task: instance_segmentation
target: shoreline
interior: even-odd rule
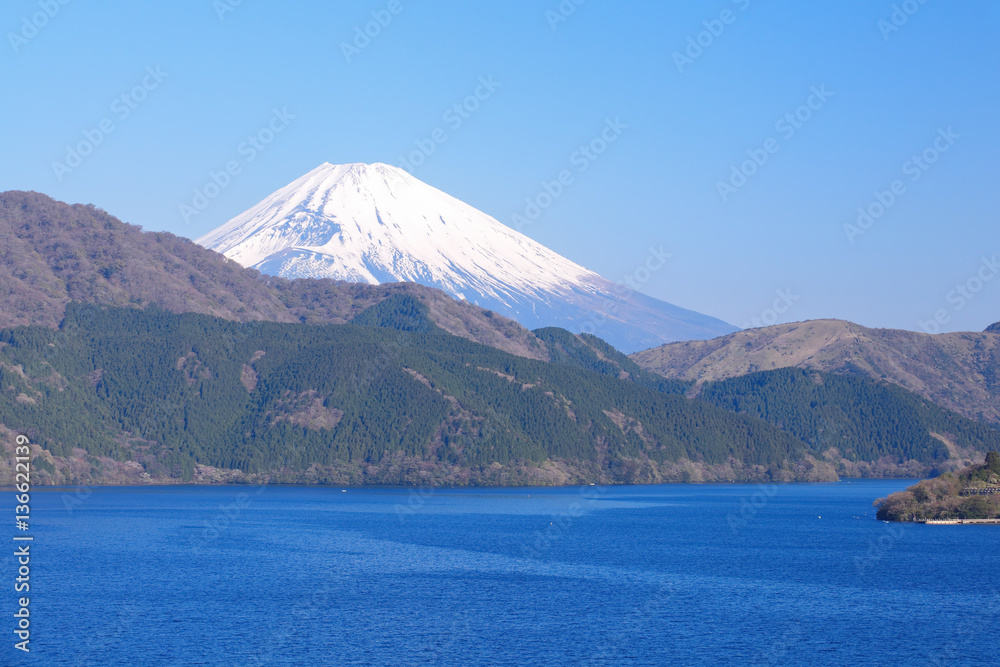
[[[179,481],[143,484],[79,484],[33,485],[33,492],[75,491],[81,488],[100,489],[138,490],[169,489],[245,489],[276,488],[362,491],[369,490],[432,491],[511,490],[604,489],[668,486],[675,487],[710,487],[731,488],[744,486],[753,487],[772,485],[783,487],[806,486],[812,487],[825,485],[830,486],[853,483],[910,482],[920,478],[843,478],[837,481],[742,481],[728,482],[710,481],[706,482],[678,481],[647,483],[621,483],[617,482],[528,485],[461,485],[431,486],[388,484],[347,485],[325,484],[267,483],[185,483]],[[0,491],[15,489],[10,485],[0,485]]]

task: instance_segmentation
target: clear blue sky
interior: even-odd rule
[[[778,322],[836,316],[871,326],[916,329],[939,313],[943,330],[979,330],[1000,318],[1000,269],[982,263],[1000,252],[996,200],[1000,143],[1000,10],[990,1],[876,0],[658,2],[587,0],[556,22],[561,0],[291,2],[183,0],[168,3],[65,0],[8,0],[0,17],[4,38],[0,58],[6,98],[2,110],[0,189],[36,190],[69,202],[91,202],[129,222],[195,239],[322,162],[398,162],[424,139],[436,148],[414,175],[508,223],[564,169],[574,180],[523,232],[613,281],[634,273],[655,246],[673,254],[668,264],[642,284],[642,292],[743,325],[763,316],[770,322],[777,291],[791,290]],[[240,171],[196,216],[182,217],[179,209],[232,160]],[[627,125],[594,161],[574,153],[600,136],[608,118]],[[247,138],[268,127],[276,108],[294,115],[253,158]],[[476,92],[481,76],[501,84],[463,118],[447,111]],[[85,131],[102,141],[72,169],[56,174],[55,162],[68,164],[66,147],[86,142]],[[845,227],[876,202],[876,190],[890,206],[849,241]],[[363,48],[344,54],[374,12],[389,23]],[[731,170],[751,157],[768,158],[737,188]],[[907,162],[927,150],[934,164]]]

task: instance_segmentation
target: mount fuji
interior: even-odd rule
[[[558,254],[470,206],[422,182],[399,168],[380,163],[335,165],[324,163],[200,239],[196,242],[266,274],[290,278],[325,278],[364,283],[413,282],[430,286],[516,320],[530,329],[555,325],[577,333],[594,333],[627,354],[673,341],[712,338],[734,332],[736,328],[720,320],[666,303],[616,284]]]

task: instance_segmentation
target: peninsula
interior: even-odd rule
[[[889,521],[903,521],[933,523],[1000,523],[1000,452],[988,452],[984,464],[971,466],[959,471],[945,473],[936,478],[924,480],[905,490],[875,501],[878,519]]]

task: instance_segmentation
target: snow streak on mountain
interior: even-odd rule
[[[672,341],[709,338],[733,332],[735,328],[723,322],[622,288],[556,253],[472,207],[420,181],[401,169],[383,164],[332,165],[326,162],[196,242],[266,274],[292,278],[311,277],[377,284],[408,281],[431,286],[514,319],[528,327],[559,326],[575,332],[589,331],[628,353]]]

